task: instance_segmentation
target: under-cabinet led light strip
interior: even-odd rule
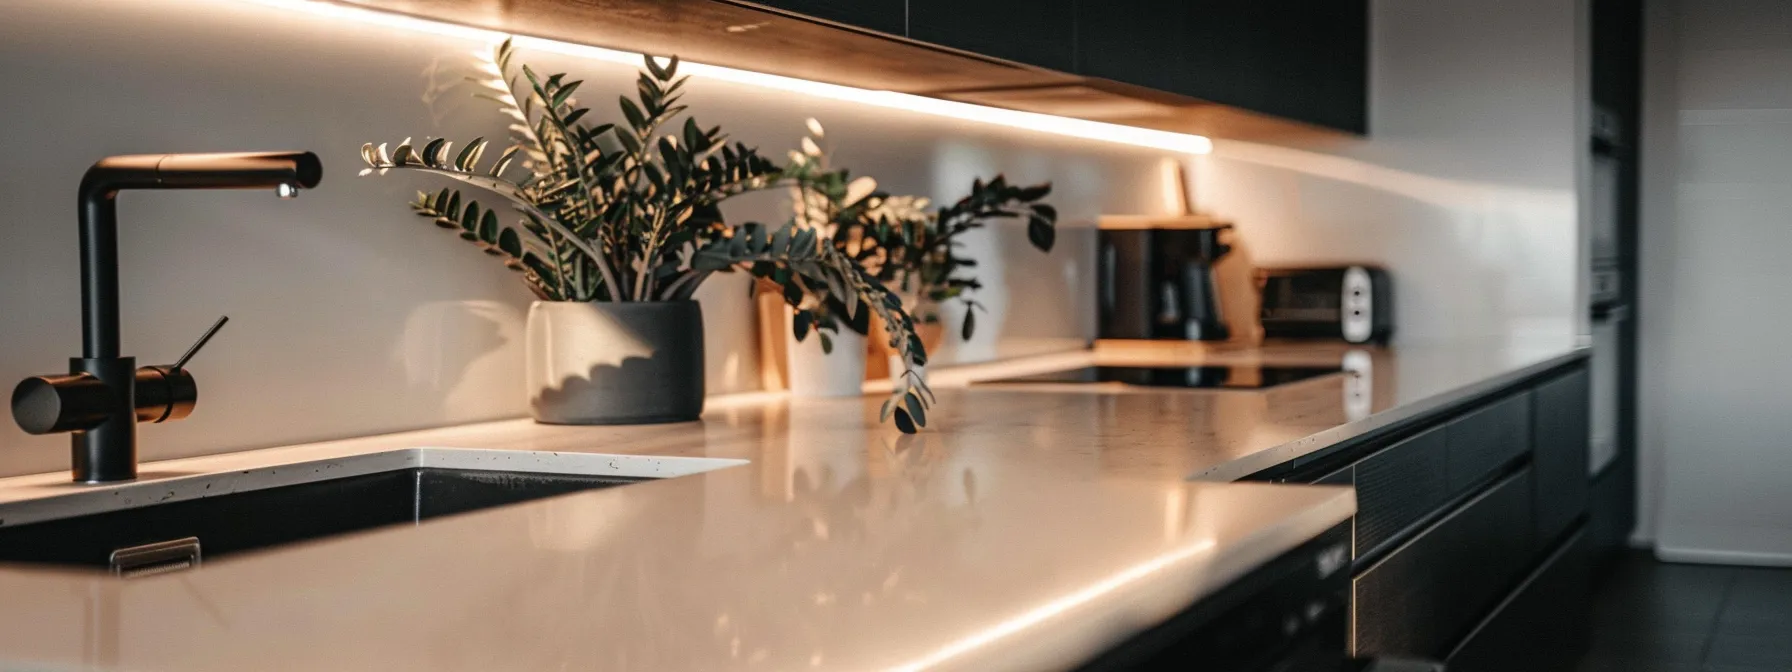
[[[697,76],[829,99],[1047,133],[1192,154],[1209,154],[1213,143],[1204,136],[1156,130],[950,101],[884,90],[871,90],[704,64],[681,62],[681,72]],[[299,11],[315,15],[493,44],[505,37],[506,33],[317,0],[238,0],[274,8]],[[641,54],[528,36],[517,36],[514,43],[519,47],[636,66],[640,64]]]

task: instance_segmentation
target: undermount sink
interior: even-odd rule
[[[186,569],[221,556],[392,525],[419,523],[429,519],[582,491],[697,473],[745,463],[741,460],[433,448],[419,448],[221,473],[155,479],[115,486],[95,487],[0,506],[0,561],[107,569],[127,578]]]

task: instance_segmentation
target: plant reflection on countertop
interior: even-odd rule
[[[558,74],[542,77],[525,65],[512,65],[515,52],[507,39],[467,79],[510,120],[511,142],[490,164],[480,165],[487,141],[477,138],[456,153],[445,138],[432,139],[417,149],[408,140],[389,150],[385,144],[362,146],[369,173],[408,168],[447,177],[507,199],[521,217],[509,225],[495,211],[451,188],[417,194],[412,209],[506,262],[540,299],[530,310],[527,361],[536,419],[554,424],[607,424],[695,420],[701,411],[703,392],[701,313],[690,296],[713,273],[741,270],[776,283],[798,316],[798,337],[810,328],[837,329],[838,324],[825,316],[830,307],[846,315],[877,314],[908,371],[884,409],[905,434],[924,426],[932,395],[916,370],[926,363],[925,347],[898,295],[809,226],[727,225],[718,204],[740,194],[776,187],[819,190],[844,181],[844,172],[788,170],[741,143],[729,144],[719,127],[702,128],[688,115],[680,128],[671,124],[682,112],[677,57],[661,62],[649,56],[637,80],[637,100],[619,97],[624,124],[591,124],[572,96],[582,83]],[[526,173],[520,181],[507,177],[515,163]]]

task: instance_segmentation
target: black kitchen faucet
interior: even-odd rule
[[[198,396],[195,381],[183,367],[228,319],[222,317],[174,365],[137,367],[134,358],[120,356],[119,298],[116,199],[119,191],[141,189],[274,189],[281,198],[295,197],[299,189],[316,187],[321,178],[321,162],[310,152],[183,154],[115,156],[100,160],[86,172],[79,189],[83,338],[83,357],[70,359],[69,374],[28,377],[17,386],[12,397],[13,416],[21,428],[32,434],[71,432],[73,480],[92,483],[135,479],[137,474],[136,423],[181,419],[190,413]]]

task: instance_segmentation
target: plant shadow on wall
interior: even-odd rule
[[[678,60],[645,57],[633,97],[618,97],[622,123],[593,123],[574,97],[582,82],[557,73],[543,78],[526,65],[515,64],[512,43],[506,39],[464,80],[511,121],[509,145],[486,163],[487,142],[479,137],[457,151],[446,138],[362,146],[366,174],[410,169],[450,179],[507,201],[516,218],[508,217],[451,187],[418,192],[411,209],[517,270],[538,301],[530,309],[526,352],[538,421],[586,424],[696,420],[703,405],[701,312],[691,296],[714,273],[745,272],[776,285],[793,314],[793,333],[799,341],[815,331],[824,348],[842,325],[864,334],[875,316],[905,370],[881,414],[907,434],[923,426],[933,397],[918,370],[926,363],[926,347],[900,294],[885,283],[907,278],[893,262],[868,271],[860,251],[833,234],[856,230],[889,238],[888,250],[907,240],[903,223],[948,221],[893,213],[891,203],[907,203],[809,159],[819,153],[793,153],[794,165],[782,166],[741,143],[729,144],[719,127],[702,128],[678,102],[688,78],[677,76]],[[790,188],[819,206],[780,225],[726,223],[720,205],[732,197],[773,188]],[[1049,188],[1015,189],[998,178],[975,186],[973,198],[1037,201]],[[1037,204],[1026,213],[1048,248],[1056,211]],[[946,241],[945,256],[923,264],[927,253],[915,253],[913,268],[959,268]],[[636,361],[617,361],[613,351],[630,344],[651,343]],[[937,294],[950,299],[975,285],[942,278]],[[585,328],[597,322],[618,326],[606,332]],[[926,283],[903,281],[920,293]]]

